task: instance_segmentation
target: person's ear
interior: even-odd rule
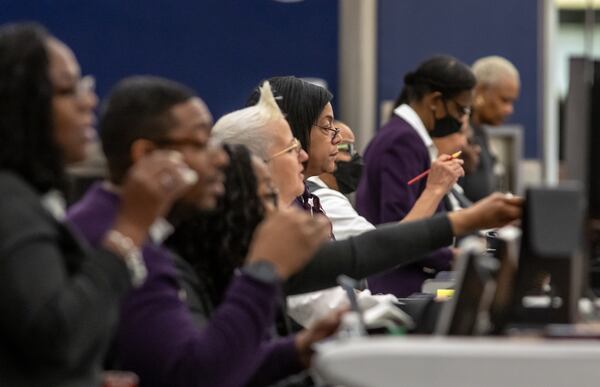
[[[479,108],[483,106],[485,103],[485,97],[489,90],[489,88],[487,85],[479,84],[475,87],[474,92],[474,106],[475,108],[479,107]]]
[[[134,164],[139,160],[153,151],[157,149],[157,146],[151,141],[147,139],[136,139],[132,144],[130,148],[130,155],[131,159]]]
[[[438,118],[446,113],[443,105],[443,97],[442,93],[438,91],[434,91],[425,95],[424,100],[424,104],[429,110],[433,112],[435,118]]]
[[[434,91],[426,94],[423,101],[425,104],[429,109],[430,110],[434,110],[434,111],[439,109],[439,105],[442,101],[442,95],[443,94],[438,91]]]

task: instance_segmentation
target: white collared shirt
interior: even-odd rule
[[[433,141],[421,119],[415,111],[407,104],[403,104],[394,109],[394,114],[402,118],[411,125],[411,126],[417,133],[420,137],[427,148],[432,162],[438,157],[438,151]]]
[[[331,221],[334,235],[336,240],[340,240],[355,236],[375,228],[371,223],[357,213],[347,198],[340,192],[330,188],[317,176],[312,176],[307,179],[321,187],[313,192],[319,198],[322,208],[327,213],[327,218]]]

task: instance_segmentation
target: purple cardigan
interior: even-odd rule
[[[278,287],[265,284],[244,275],[236,276],[232,281],[224,300],[215,312],[206,327],[201,329],[196,326],[186,305],[180,298],[180,289],[175,267],[169,252],[166,248],[147,241],[143,247],[143,254],[148,270],[148,278],[143,286],[130,292],[122,304],[119,325],[113,344],[114,360],[118,368],[135,372],[140,376],[140,386],[245,386],[252,380],[269,383],[301,370],[292,338],[266,342],[267,331],[274,321],[275,302],[279,291]],[[95,184],[82,199],[69,210],[68,218],[92,244],[97,246],[115,218],[119,202],[118,196],[102,188],[100,184]],[[274,367],[265,366],[263,362],[276,360]]]
[[[372,223],[377,224],[399,221],[407,215],[425,188],[426,179],[421,180],[410,186],[406,182],[432,166],[428,150],[421,138],[408,122],[395,115],[388,123],[381,128],[368,146],[364,154],[365,168],[357,192],[356,201],[358,212]],[[435,272],[449,270],[452,257],[450,249],[444,248],[435,251],[416,263],[368,278],[370,289],[375,292],[392,293],[399,297],[404,297],[419,291],[424,280],[433,276]],[[441,204],[436,212],[443,211]]]

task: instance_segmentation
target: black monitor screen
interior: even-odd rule
[[[493,290],[493,273],[497,267],[495,259],[484,255],[486,249],[481,242],[473,242],[473,246],[464,247],[465,254],[460,258],[455,291],[452,297],[443,308],[436,329],[436,333],[444,335],[472,335],[482,333],[479,327],[481,312],[486,313]]]

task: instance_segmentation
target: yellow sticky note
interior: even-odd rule
[[[437,289],[436,296],[436,298],[450,298],[452,297],[454,293],[454,289]]]

